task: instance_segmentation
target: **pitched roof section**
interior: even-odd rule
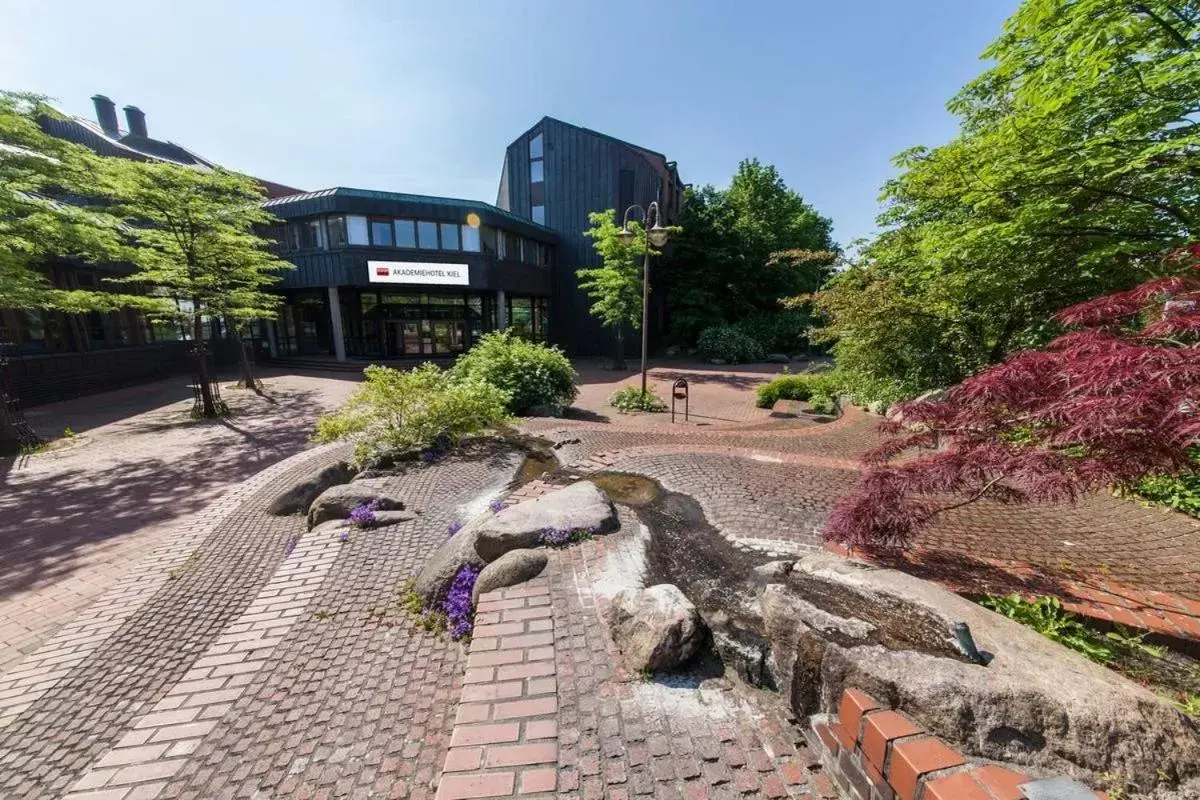
[[[261,204],[265,208],[272,208],[324,197],[350,197],[377,200],[438,205],[479,210],[488,212],[524,225],[543,230],[550,234],[555,234],[554,230],[485,202],[474,200],[342,187],[331,188],[270,199]]]

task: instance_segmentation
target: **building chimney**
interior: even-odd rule
[[[125,114],[129,133],[135,135],[142,137],[148,137],[148,135],[144,112],[135,106],[128,105],[123,108]]]
[[[114,102],[106,96],[99,94],[92,96],[98,122],[103,131],[110,136],[115,136],[119,135],[117,115]]]

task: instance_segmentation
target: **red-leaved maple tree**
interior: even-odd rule
[[[1007,503],[1075,501],[1081,494],[1116,485],[1129,485],[1146,475],[1175,473],[1190,466],[1188,449],[1200,440],[1200,244],[1172,253],[1170,265],[1191,264],[1180,273],[1149,281],[1131,290],[1087,301],[1061,311],[1055,319],[1074,330],[1053,340],[1042,350],[1023,350],[948,390],[943,400],[903,402],[882,429],[892,436],[863,457],[869,468],[854,493],[838,503],[822,532],[826,540],[864,549],[908,546],[915,532],[936,514],[984,498]]]

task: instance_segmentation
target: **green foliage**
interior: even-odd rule
[[[694,343],[703,329],[722,324],[731,324],[753,316],[778,312],[780,299],[818,289],[829,274],[836,255],[830,219],[820,216],[799,194],[787,187],[775,168],[752,159],[741,162],[728,188],[719,189],[710,185],[687,191],[680,218],[682,232],[673,238],[669,253],[656,267],[657,280],[664,291],[671,336],[681,343]]]
[[[1163,475],[1149,476],[1141,480],[1134,489],[1134,493],[1143,499],[1167,506],[1190,516],[1200,518],[1200,450],[1195,450],[1190,453],[1196,469],[1176,475],[1167,476]]]
[[[643,393],[640,387],[627,386],[614,393],[610,399],[610,404],[622,413],[628,413],[633,411],[662,412],[667,409],[666,403],[650,387]]]
[[[802,309],[786,309],[777,311],[760,313],[743,319],[736,323],[736,328],[758,342],[766,352],[773,353],[794,354],[808,349],[808,333],[811,323],[810,314]]]
[[[728,325],[717,325],[701,331],[697,344],[701,354],[708,359],[718,359],[730,364],[762,361],[766,354],[763,346],[738,328]]]
[[[838,377],[833,372],[813,373],[783,374],[758,387],[756,404],[760,408],[771,408],[779,399],[804,401],[817,397],[823,398],[822,402],[827,406],[833,403],[832,396],[839,392]]]
[[[1192,692],[1182,692],[1178,696],[1170,695],[1164,696],[1164,699],[1177,709],[1183,713],[1193,717],[1200,718],[1200,694]]]
[[[1114,658],[1114,646],[1100,634],[1084,625],[1072,614],[1064,609],[1058,598],[1047,596],[1040,597],[1033,601],[1027,601],[1016,594],[1005,596],[986,596],[978,601],[982,605],[1034,630],[1038,633],[1071,649],[1098,663],[1106,664]]]
[[[58,308],[70,312],[117,309],[122,303],[109,293],[55,289],[40,269],[53,256],[90,262],[107,260],[119,251],[120,222],[102,203],[72,204],[59,199],[89,197],[102,182],[105,161],[84,147],[46,135],[38,124],[41,117],[61,117],[40,95],[0,91],[0,309]]]
[[[837,416],[839,409],[838,403],[833,396],[826,394],[814,394],[809,400],[809,404],[813,412],[817,414],[832,416]]]
[[[827,316],[826,335],[842,368],[864,376],[866,389],[878,388],[908,396],[956,382],[1018,348],[1040,345],[1054,335],[1050,314],[1072,303],[1131,287],[1164,270],[1159,254],[1197,238],[1200,203],[1193,176],[1200,173],[1200,118],[1195,115],[1195,99],[1200,93],[1200,30],[1195,13],[1162,0],[1117,4],[1107,0],[1025,0],[983,56],[991,65],[948,104],[960,123],[959,136],[943,146],[908,150],[895,159],[901,174],[886,184],[880,235],[862,248],[856,264],[823,292],[817,307]]]
[[[507,406],[510,413],[519,414],[537,405],[569,406],[579,392],[573,383],[577,375],[566,355],[557,347],[530,342],[508,331],[485,334],[475,346],[456,361],[451,372],[455,380],[476,380],[485,382],[505,392],[509,398]]]
[[[64,429],[63,434],[63,438],[72,438],[76,435],[72,428],[69,426]]]
[[[355,462],[360,466],[370,466],[394,459],[407,452],[448,440],[452,442],[503,420],[509,397],[507,392],[478,378],[456,378],[432,364],[425,364],[412,370],[404,371],[372,365],[365,370],[366,380],[339,410],[322,416],[318,421],[315,439],[319,441],[355,440]]]

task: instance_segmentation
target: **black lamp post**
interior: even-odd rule
[[[647,209],[635,204],[626,209],[623,220],[622,229],[617,235],[622,244],[630,244],[635,240],[635,233],[628,228],[630,214],[636,209],[641,212],[645,231],[643,259],[643,295],[641,361],[641,390],[644,397],[647,389],[648,312],[649,246],[661,247],[667,243],[669,231],[661,225],[661,216],[657,202],[651,202]],[[649,226],[653,219],[653,227]]]

